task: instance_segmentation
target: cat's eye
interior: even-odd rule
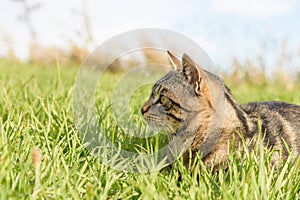
[[[172,103],[169,98],[163,95],[160,96],[160,101],[163,106],[167,109],[170,109],[172,107]]]
[[[168,103],[169,101],[168,97],[164,96],[161,96],[160,99],[161,103],[164,104]]]

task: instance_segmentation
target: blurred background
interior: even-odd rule
[[[63,65],[75,65],[79,66],[89,53],[104,41],[120,33],[140,28],[159,28],[172,30],[187,36],[198,43],[207,53],[224,74],[237,79],[247,78],[256,81],[258,76],[265,79],[279,79],[287,83],[287,88],[293,87],[292,80],[300,79],[300,2],[295,0],[221,0],[201,1],[197,0],[177,1],[167,0],[163,1],[155,0],[150,1],[142,0],[102,0],[98,1],[84,0],[66,0],[62,1],[56,0],[47,1],[37,0],[1,0],[0,5],[0,58],[15,63],[29,62],[44,65],[51,63],[59,63]]]

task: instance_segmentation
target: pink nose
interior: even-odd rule
[[[141,111],[142,114],[146,113],[149,109],[150,107],[150,105],[146,105],[146,104],[142,106]]]

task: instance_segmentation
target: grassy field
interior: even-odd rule
[[[194,163],[200,170],[192,174],[183,167],[181,160],[176,161],[170,172],[136,173],[132,174],[116,170],[104,165],[85,148],[76,130],[72,113],[72,89],[78,67],[42,66],[36,66],[28,64],[13,64],[0,60],[0,183],[0,199],[294,199],[300,199],[300,159],[283,162],[277,171],[269,167],[269,163],[272,152],[267,152],[260,146],[252,153],[247,152],[243,155],[233,153],[230,157],[228,170],[222,169],[217,174],[204,167],[199,160]],[[279,84],[266,84],[254,86],[246,83],[236,84],[228,83],[238,102],[243,103],[250,101],[282,100],[300,104],[300,87],[299,82],[294,89],[288,90]],[[109,113],[101,120],[108,136],[114,141],[120,140],[124,147],[130,150],[137,149],[127,140],[131,138],[122,137]],[[113,76],[107,78],[105,88],[97,96],[96,106],[99,115],[104,115],[109,106],[107,98],[111,95],[109,82],[115,80]],[[138,109],[147,98],[149,91],[144,90],[133,97],[132,106],[132,112],[136,114]],[[159,141],[155,138],[150,142],[155,144]],[[146,143],[149,141],[133,141],[139,143]],[[142,124],[140,117],[136,117],[138,121]]]

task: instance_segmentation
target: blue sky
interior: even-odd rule
[[[292,0],[214,0],[209,1],[183,0],[174,1],[170,0],[154,0],[150,1],[144,0],[102,0],[98,1],[86,0],[88,8],[94,40],[93,48],[113,36],[126,31],[139,28],[162,28],[172,30],[185,35],[199,43],[217,65],[225,68],[230,67],[233,57],[242,61],[246,59],[257,60],[257,55],[262,55],[270,70],[278,60],[284,40],[286,51],[293,58],[287,63],[286,70],[294,69],[300,71],[300,1]],[[77,15],[72,14],[72,10],[80,10],[82,6],[82,0],[48,0],[42,1],[42,8],[34,14],[32,20],[38,35],[39,42],[46,46],[54,46],[67,47],[69,38],[79,44],[83,42],[83,36],[78,34],[82,26],[82,19]],[[6,45],[3,40],[4,35],[9,35],[16,53],[22,58],[26,58],[28,54],[27,48],[29,37],[27,30],[23,23],[16,19],[22,12],[21,4],[8,0],[1,0],[0,5],[0,55],[5,55],[7,51]],[[40,2],[37,0],[27,0],[31,3]]]

